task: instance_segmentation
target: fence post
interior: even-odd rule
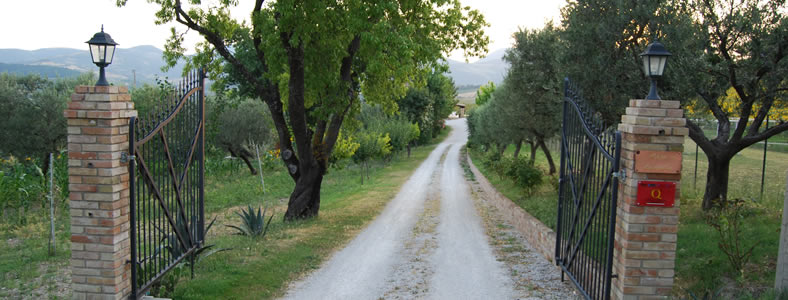
[[[614,272],[617,276],[612,283],[612,299],[667,299],[671,292],[674,281],[680,194],[681,162],[684,139],[689,134],[679,101],[647,100],[631,100],[618,128],[622,133],[621,169],[626,172],[625,180],[620,181],[617,214],[614,260]],[[641,181],[657,181],[675,184],[675,203],[673,207],[637,205],[638,186]],[[662,197],[668,189],[649,196],[667,199]],[[649,203],[660,202],[653,198]]]
[[[127,87],[109,86],[77,86],[65,113],[68,124],[68,165],[70,200],[72,257],[71,262],[73,295],[74,299],[119,299],[127,297],[130,292],[130,266],[126,262],[130,259],[129,222],[129,177],[127,163],[121,163],[122,153],[128,151],[128,118],[136,115]]]

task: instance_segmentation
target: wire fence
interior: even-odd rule
[[[744,150],[757,151],[761,153],[758,170],[760,179],[759,184],[758,199],[763,199],[767,180],[767,168],[769,168],[767,163],[770,159],[770,154],[779,153],[788,153],[788,132],[783,132],[770,138],[752,145],[742,150],[736,155],[741,155]],[[692,168],[692,188],[698,190],[698,179],[700,175],[702,181],[704,175],[702,169],[699,175],[699,163],[703,163],[706,159],[702,149],[695,142],[690,139],[685,145],[684,154],[689,155],[692,162],[691,166],[684,166]],[[692,121],[702,129],[706,138],[713,139],[717,137],[717,133],[719,129],[719,120],[694,119]],[[778,121],[772,120],[766,120],[761,127],[761,131],[765,130],[776,125]],[[739,124],[739,119],[729,119],[731,136]]]

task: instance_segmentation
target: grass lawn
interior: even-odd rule
[[[54,256],[49,256],[49,236],[50,232],[48,210],[36,210],[29,213],[29,219],[27,225],[15,225],[0,223],[0,299],[13,299],[21,297],[40,298],[67,298],[70,293],[70,278],[68,268],[71,256],[70,245],[70,225],[67,210],[59,208],[60,212],[56,218],[56,251]]]
[[[717,232],[704,221],[704,214],[700,206],[706,181],[705,174],[708,166],[705,156],[701,150],[698,159],[697,184],[695,182],[695,143],[686,138],[685,145],[681,187],[681,208],[676,267],[676,294],[685,295],[690,291],[699,296],[708,291],[715,292],[723,288],[726,296],[738,298],[774,298],[771,289],[774,283],[786,173],[788,169],[788,153],[769,151],[767,155],[767,164],[764,197],[760,200],[761,165],[763,153],[761,147],[751,147],[743,151],[732,160],[730,172],[729,197],[746,199],[758,210],[756,214],[745,219],[746,226],[742,229],[743,245],[752,245],[757,242],[752,258],[741,273],[733,270],[725,254],[717,247],[719,240]],[[499,191],[551,228],[555,229],[557,197],[556,179],[549,179],[531,195],[527,195],[524,189],[520,188],[507,178],[501,178],[483,167],[482,162],[483,153],[471,150],[470,154],[476,165]],[[547,170],[547,163],[542,153],[538,150],[536,162],[543,170]],[[525,144],[520,155],[528,155],[529,149]],[[508,147],[505,155],[513,154],[513,147]],[[555,161],[559,161],[558,153],[553,153]]]
[[[739,198],[748,200],[757,210],[757,214],[745,219],[746,225],[742,232],[744,246],[758,244],[755,248],[750,262],[741,273],[732,269],[724,253],[716,247],[719,241],[718,233],[705,223],[701,203],[705,187],[708,164],[702,149],[698,154],[697,184],[695,181],[695,161],[696,148],[691,139],[687,138],[685,144],[681,189],[681,209],[677,255],[677,281],[680,288],[693,291],[697,294],[706,291],[716,291],[722,288],[738,290],[737,298],[768,298],[769,291],[774,285],[781,219],[788,166],[788,153],[769,151],[767,155],[766,173],[763,199],[760,199],[760,187],[763,152],[761,147],[751,147],[740,152],[731,162],[729,188],[729,198]]]

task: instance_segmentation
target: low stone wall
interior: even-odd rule
[[[490,202],[499,210],[506,220],[511,224],[524,236],[531,246],[551,262],[555,262],[555,252],[556,236],[555,232],[495,189],[473,163],[469,155],[466,158],[475,177],[482,189],[489,197]]]

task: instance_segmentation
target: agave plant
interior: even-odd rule
[[[236,212],[237,215],[242,218],[242,223],[240,226],[230,225],[225,225],[238,230],[238,234],[254,237],[264,237],[272,220],[274,214],[272,213],[266,223],[265,219],[268,207],[264,209],[258,208],[256,213],[250,204],[247,209],[242,209],[242,213]]]
[[[699,296],[690,290],[684,289],[688,294],[689,297],[685,299],[700,300],[712,300],[721,299],[722,287],[714,292],[707,290],[704,292],[702,296]]]

